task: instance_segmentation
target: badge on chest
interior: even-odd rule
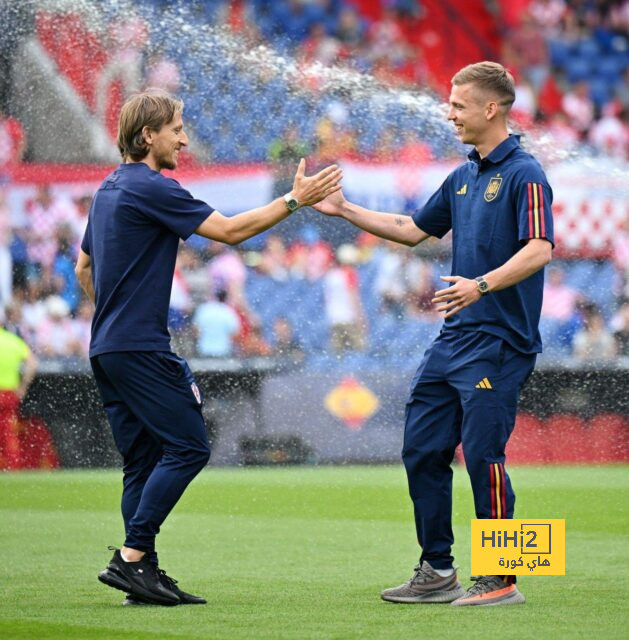
[[[488,202],[492,202],[497,196],[501,186],[503,180],[499,173],[495,177],[491,177],[484,193],[484,199]]]

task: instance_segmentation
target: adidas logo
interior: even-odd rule
[[[456,192],[456,195],[466,195],[467,191],[467,184],[466,184]]]
[[[493,388],[489,381],[487,377],[485,377],[476,385],[475,386],[476,389],[491,389]]]

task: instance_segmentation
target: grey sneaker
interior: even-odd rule
[[[466,594],[457,578],[455,569],[450,576],[444,577],[439,576],[426,560],[424,562],[414,568],[415,573],[409,581],[397,587],[384,590],[381,594],[381,598],[386,601],[398,603],[450,603]]]
[[[483,576],[472,576],[471,579],[476,583],[464,594],[466,595],[451,603],[455,606],[478,606],[501,605],[522,604],[526,601],[523,594],[519,592],[515,584],[508,584],[502,576],[494,575],[485,575]]]

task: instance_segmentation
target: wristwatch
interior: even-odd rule
[[[287,210],[291,213],[297,210],[300,206],[299,201],[294,197],[292,193],[288,193],[283,196],[286,206]]]
[[[475,278],[475,279],[479,293],[484,296],[490,292],[489,285],[483,276],[479,276]]]

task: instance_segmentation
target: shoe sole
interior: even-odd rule
[[[524,604],[526,600],[524,596],[521,592],[517,591],[513,593],[493,600],[463,601],[462,602],[456,601],[452,602],[450,606],[488,606],[511,605]]]
[[[455,589],[429,592],[421,595],[407,597],[381,594],[381,599],[388,602],[399,604],[416,604],[447,603],[451,603],[465,595],[466,591],[461,587]]]
[[[175,606],[181,603],[179,600],[175,601],[163,599],[155,596],[149,592],[136,586],[131,584],[125,577],[118,573],[107,568],[98,574],[99,581],[108,586],[126,593],[131,593],[141,599],[147,604],[152,604],[166,606]]]

